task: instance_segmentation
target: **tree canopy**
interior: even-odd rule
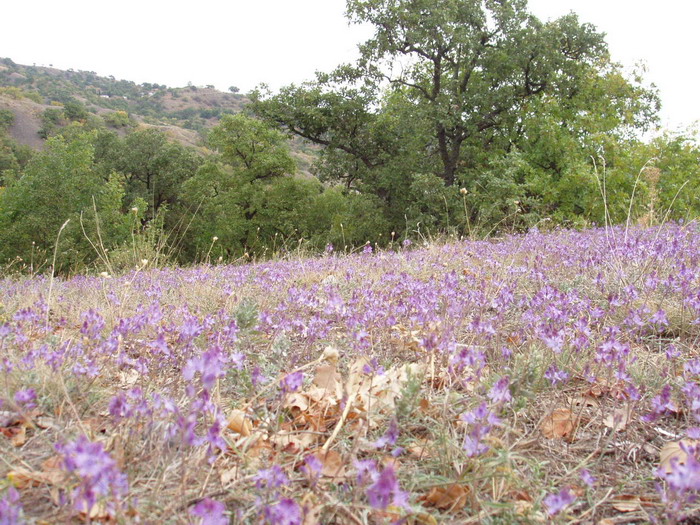
[[[375,34],[360,46],[361,56],[356,63],[343,65],[329,73],[319,73],[314,81],[284,87],[276,95],[263,87],[253,93],[253,111],[261,118],[324,148],[316,171],[324,179],[342,181],[349,187],[380,196],[398,221],[412,197],[408,192],[414,177],[432,173],[446,186],[466,187],[471,191],[483,190],[483,174],[493,168],[493,162],[519,150],[524,163],[557,181],[567,169],[586,163],[589,156],[613,138],[622,139],[653,124],[659,101],[654,91],[623,75],[620,66],[611,62],[603,35],[590,24],[581,23],[575,13],[544,23],[528,12],[525,0],[348,0],[347,15],[352,22],[372,24]]]

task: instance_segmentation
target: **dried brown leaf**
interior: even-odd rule
[[[278,448],[290,453],[298,453],[309,449],[317,442],[319,437],[317,434],[308,432],[278,432],[270,437],[269,441]]]
[[[337,371],[337,366],[331,363],[319,365],[316,369],[313,383],[318,387],[325,390],[331,394],[336,396],[336,389],[340,386],[341,380],[340,374]]]
[[[699,446],[700,441],[687,439],[675,442],[669,442],[664,445],[659,453],[660,457],[660,467],[664,468],[667,474],[672,473],[672,462],[675,458],[679,464],[683,465],[686,463],[688,454],[681,448],[681,444],[688,446]]]
[[[634,495],[622,495],[615,498],[613,502],[612,507],[617,511],[626,513],[638,511],[642,509],[640,496]]]
[[[413,456],[418,459],[426,459],[434,457],[434,443],[424,439],[422,439],[411,445],[407,447],[407,451]]]
[[[454,484],[447,486],[434,487],[425,495],[422,496],[417,500],[422,502],[424,506],[431,507],[450,512],[461,510],[466,506],[468,500],[469,488],[463,485]]]
[[[325,451],[322,449],[318,449],[312,453],[320,462],[322,464],[321,475],[327,477],[336,478],[346,476],[346,463],[343,459],[340,453],[334,450],[329,450]]]
[[[67,475],[61,467],[61,460],[60,456],[53,456],[43,462],[41,471],[34,471],[22,468],[19,468],[8,473],[7,478],[16,488],[21,489],[43,485],[59,485],[66,479]]]
[[[604,420],[604,425],[609,428],[615,429],[616,433],[625,430],[630,419],[631,413],[628,408],[616,408],[612,413],[607,415]]]
[[[576,425],[573,413],[569,409],[563,408],[556,408],[545,417],[541,424],[540,428],[543,435],[548,439],[561,438],[570,438]]]
[[[228,419],[227,427],[231,430],[238,433],[242,436],[246,437],[251,435],[252,429],[252,424],[245,413],[242,410],[234,409]]]

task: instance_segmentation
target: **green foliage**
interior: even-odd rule
[[[126,111],[123,111],[119,111],[109,112],[102,117],[106,124],[112,127],[117,128],[123,128],[132,125],[129,115]]]
[[[84,104],[79,101],[72,98],[65,101],[63,105],[66,118],[73,121],[81,121],[87,119],[88,115],[88,111]]]
[[[549,216],[570,224],[603,218],[594,206],[597,184],[591,157],[612,152],[610,160],[631,144],[628,139],[654,123],[659,99],[654,91],[644,87],[638,74],[630,79],[622,75],[620,66],[610,61],[603,35],[571,14],[545,24],[527,12],[525,1],[488,2],[456,0],[424,1],[348,0],[348,14],[352,22],[372,24],[376,31],[361,47],[361,57],[356,64],[341,66],[329,74],[318,74],[315,81],[283,87],[277,95],[262,88],[252,94],[252,110],[264,120],[323,147],[316,171],[322,180],[342,182],[349,188],[379,197],[392,229],[418,227],[441,231],[467,226],[467,215],[488,230],[505,227],[523,229]],[[621,216],[623,195],[630,196],[635,176],[616,170],[607,172],[615,218]],[[457,189],[464,187],[470,191],[468,213],[461,213]]]
[[[85,134],[68,141],[59,136],[48,140],[46,150],[36,155],[27,166],[22,177],[9,186],[0,196],[0,260],[6,261],[18,257],[28,261],[31,257],[47,258],[52,249],[62,224],[69,221],[60,238],[58,266],[62,270],[67,270],[95,257],[83,232],[84,227],[88,236],[95,237],[99,226],[103,242],[108,246],[121,242],[128,236],[128,223],[120,211],[123,190],[117,180],[113,177],[106,181],[93,166],[93,136]]]
[[[8,109],[0,109],[0,133],[4,132],[14,123],[15,117],[14,113]]]
[[[27,146],[20,145],[0,129],[0,188],[7,185],[18,177],[21,171],[26,165],[34,154],[33,150]]]
[[[16,100],[21,99],[25,97],[25,92],[21,89],[17,87],[11,86],[6,86],[4,87],[0,87],[0,95],[4,95]]]
[[[104,174],[118,173],[122,179],[126,194],[126,202],[132,202],[139,197],[148,203],[151,220],[163,205],[175,206],[180,200],[180,185],[194,174],[202,162],[201,158],[190,150],[176,143],[168,141],[166,135],[158,130],[149,128],[138,130],[122,138],[113,132],[103,131],[97,135],[95,147],[95,159]]]
[[[45,139],[56,134],[65,119],[65,114],[63,108],[48,108],[42,113],[41,122],[42,120],[42,125],[38,133],[40,137],[45,138]]]
[[[249,181],[261,179],[268,179],[288,174],[293,174],[296,170],[296,166],[285,143],[285,137],[279,132],[271,128],[264,123],[241,114],[236,115],[225,115],[218,126],[211,130],[208,136],[210,145],[220,152],[223,160],[240,172],[240,176]]]

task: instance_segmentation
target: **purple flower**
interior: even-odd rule
[[[382,448],[388,445],[391,446],[395,445],[398,439],[399,433],[399,429],[397,421],[393,418],[390,423],[389,427],[384,435],[374,442],[373,446],[376,448]]]
[[[687,374],[692,375],[700,375],[700,357],[687,362],[684,366],[684,369]]]
[[[269,488],[277,488],[288,484],[289,480],[288,478],[279,465],[274,465],[267,469],[262,469],[256,474],[254,478],[257,488],[260,489],[264,487]]]
[[[569,489],[565,487],[560,492],[548,495],[544,498],[543,503],[549,516],[554,516],[563,510],[576,500],[575,496]]]
[[[322,462],[315,455],[311,454],[305,458],[305,465],[301,467],[301,470],[307,473],[311,477],[315,478],[321,473],[323,466]]]
[[[259,366],[255,366],[251,373],[251,380],[253,387],[256,387],[267,382],[267,378],[262,372]]]
[[[105,321],[101,315],[92,309],[91,309],[81,315],[83,322],[80,332],[85,336],[92,339],[98,338],[105,326]]]
[[[654,421],[667,412],[677,412],[677,408],[671,397],[671,387],[667,383],[662,390],[662,392],[651,400],[651,412],[642,416],[642,419],[647,422],[652,422]]]
[[[24,523],[24,520],[20,518],[22,507],[20,501],[20,496],[14,487],[10,487],[3,498],[0,501],[0,525],[20,525]]]
[[[29,389],[20,390],[15,393],[14,399],[17,404],[22,405],[27,409],[32,408],[36,406],[33,402],[36,398],[36,391],[32,388],[27,388]]]
[[[504,376],[495,383],[490,390],[488,394],[488,397],[493,403],[498,404],[509,402],[512,398],[509,388],[509,376]]]
[[[678,457],[672,458],[670,462],[670,472],[662,465],[657,471],[657,475],[666,480],[671,490],[677,493],[686,493],[692,491],[700,491],[700,463],[696,456],[700,450],[694,446],[690,446],[685,442],[681,440],[680,445],[681,449],[686,453],[685,461],[681,463]]]
[[[379,475],[376,462],[370,459],[365,460],[356,460],[354,464],[357,471],[357,484],[362,485],[370,481],[376,480]]]
[[[568,380],[569,375],[566,371],[559,369],[556,365],[552,364],[545,372],[544,377],[550,381],[553,386],[560,382],[564,382]]]
[[[0,324],[0,339],[3,339],[12,333],[12,329],[10,325],[7,323],[4,323]]]
[[[385,371],[384,367],[380,364],[377,358],[372,358],[370,362],[365,364],[362,369],[364,374],[371,375],[375,374],[379,376],[384,375]]]
[[[375,508],[381,510],[385,509],[391,504],[400,507],[405,507],[407,504],[407,495],[400,488],[393,469],[391,466],[387,466],[379,475],[374,483],[367,488],[366,492],[370,505]]]
[[[681,354],[680,350],[677,349],[675,345],[671,344],[666,348],[665,354],[667,358],[667,359],[672,360],[678,358]]]
[[[661,326],[668,326],[668,320],[666,314],[664,310],[659,309],[658,311],[649,318],[649,323]]]
[[[477,425],[470,433],[466,435],[463,444],[463,448],[467,454],[468,457],[475,457],[485,453],[489,450],[489,446],[481,442],[481,440],[488,432],[488,427]]]
[[[214,387],[217,378],[222,377],[225,373],[224,358],[219,347],[213,346],[199,357],[195,357],[188,360],[182,372],[184,380],[191,381],[196,373],[200,373],[200,377],[203,388],[209,391]]]
[[[592,488],[594,487],[597,480],[587,469],[581,469],[579,473],[581,479],[588,487]]]
[[[302,511],[299,505],[292,499],[282,499],[279,503],[265,508],[265,519],[272,525],[301,525],[302,521]]]
[[[188,511],[192,515],[201,518],[200,525],[228,525],[229,519],[224,514],[226,508],[223,503],[209,498],[205,498],[200,501],[192,508]]]
[[[100,499],[107,499],[108,506],[106,510],[111,511],[121,498],[127,494],[128,488],[128,482],[125,474],[121,473],[117,467],[116,463],[104,449],[101,443],[90,441],[86,436],[80,436],[76,441],[66,444],[56,445],[56,449],[63,457],[64,469],[75,474],[80,478],[80,484],[73,492],[74,505],[79,510],[89,512]]]
[[[303,372],[299,371],[287,375],[282,379],[281,384],[282,391],[286,393],[294,392],[298,390],[302,387],[303,381]]]

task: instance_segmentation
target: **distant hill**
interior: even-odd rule
[[[88,121],[91,125],[110,127],[122,133],[133,127],[155,127],[164,131],[174,140],[188,146],[203,147],[206,131],[217,123],[222,115],[239,113],[248,101],[244,95],[218,91],[212,86],[190,86],[175,88],[155,83],[137,84],[131,81],[99,76],[91,71],[60,70],[52,67],[32,66],[17,64],[8,58],[0,58],[0,110],[7,109],[14,113],[14,121],[8,132],[19,143],[41,150],[45,136],[73,120]],[[314,157],[314,148],[295,140],[291,148],[302,172],[307,172]],[[85,110],[87,114],[74,119],[65,116],[72,108],[74,112]]]

